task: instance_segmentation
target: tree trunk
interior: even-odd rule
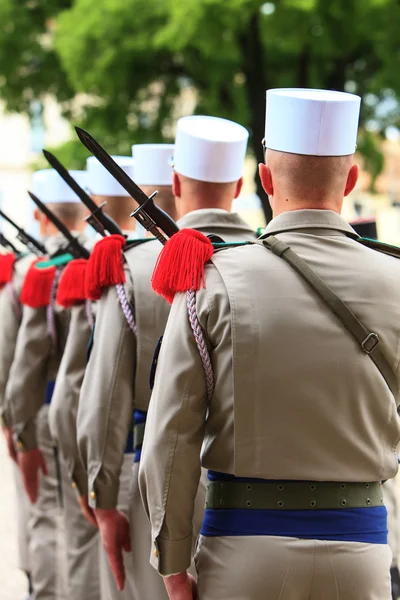
[[[259,13],[258,11],[251,17],[245,32],[239,38],[239,43],[242,53],[243,63],[243,72],[246,78],[246,90],[247,100],[250,112],[250,121],[251,135],[250,142],[257,164],[264,161],[264,152],[261,142],[264,136],[265,114],[265,93],[268,88],[264,53],[260,32]],[[255,176],[255,181],[257,194],[260,198],[267,223],[271,220],[272,214],[267,195],[263,189],[259,178],[257,169]]]

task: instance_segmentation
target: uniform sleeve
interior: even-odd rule
[[[163,340],[157,368],[155,383],[148,413],[139,474],[140,488],[146,511],[151,521],[153,549],[150,561],[162,576],[184,571],[191,565],[192,525],[195,499],[200,479],[200,453],[204,432],[207,407],[206,386],[203,368],[188,318],[186,294],[178,294],[173,302]]]
[[[78,448],[76,423],[80,391],[84,376],[87,360],[87,350],[90,339],[91,329],[87,320],[85,304],[71,308],[71,317],[66,345],[58,373],[49,411],[49,424],[52,437],[56,441],[65,461],[74,487],[77,487],[80,495],[87,495],[87,476],[80,459]]]
[[[6,401],[14,432],[21,449],[30,450],[37,447],[34,419],[44,403],[47,383],[48,367],[52,351],[52,342],[49,334],[45,308],[35,309],[28,307],[24,307],[22,320],[17,339],[15,354],[6,390]]]
[[[117,506],[120,473],[129,432],[133,425],[133,412],[134,380],[136,357],[136,339],[128,325],[118,299],[116,289],[113,287],[106,290],[98,304],[93,344],[80,395],[77,424],[78,445],[81,458],[88,474],[90,505],[95,508],[111,509]],[[127,281],[130,281],[129,272],[126,272]]]
[[[8,422],[5,398],[6,387],[15,352],[19,327],[21,322],[22,312],[17,296],[14,297],[15,290],[10,286],[6,286],[2,291],[0,295],[0,321],[1,325],[0,338],[0,412],[5,426]]]

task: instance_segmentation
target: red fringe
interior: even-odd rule
[[[0,254],[0,289],[12,280],[14,265],[16,260],[16,256],[12,253],[5,254]]]
[[[68,263],[62,273],[57,290],[56,301],[61,307],[68,308],[86,300],[85,282],[88,259],[75,259]]]
[[[48,306],[50,302],[52,286],[56,272],[56,267],[53,266],[42,269],[37,268],[36,265],[39,261],[35,261],[31,266],[25,277],[20,298],[22,304],[34,308],[39,308]]]
[[[204,285],[204,270],[205,264],[213,255],[214,249],[210,240],[203,233],[190,229],[182,229],[165,244],[158,258],[152,277],[152,286],[155,291],[171,303],[176,293],[185,292],[191,289],[198,290]]]
[[[100,300],[103,289],[109,287],[126,282],[123,265],[122,250],[125,244],[125,239],[123,235],[114,234],[101,239],[95,246],[88,261],[86,276],[86,297],[92,300]]]

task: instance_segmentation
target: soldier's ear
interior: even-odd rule
[[[271,172],[267,164],[260,163],[259,166],[259,174],[262,185],[265,191],[268,195],[269,196],[273,196],[273,192],[274,192]]]
[[[172,188],[174,197],[179,198],[181,197],[181,183],[179,177],[179,176],[175,171],[173,174],[173,179]]]
[[[243,183],[243,179],[242,177],[237,181],[236,188],[234,197],[235,199],[239,196],[242,189]]]
[[[34,220],[40,222],[40,212],[38,208],[35,208],[33,212],[33,216]]]
[[[359,174],[359,168],[357,164],[353,164],[351,168],[348,175],[345,189],[344,194],[344,196],[348,196],[353,190],[355,187],[358,180]]]

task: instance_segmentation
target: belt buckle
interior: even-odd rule
[[[361,345],[362,350],[367,354],[371,354],[376,348],[379,344],[380,340],[379,336],[375,333],[371,332],[367,336],[363,341]]]

